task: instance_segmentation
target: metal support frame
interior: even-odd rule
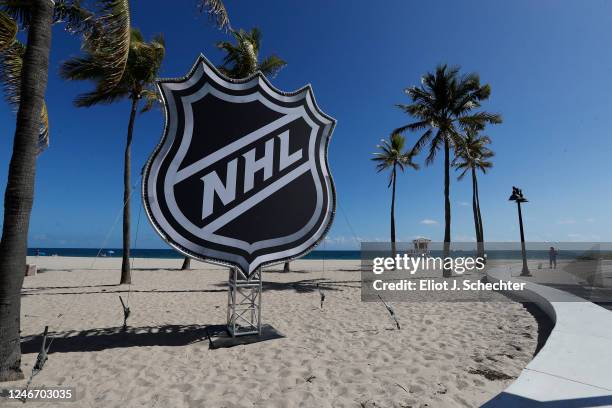
[[[227,329],[232,337],[255,334],[261,335],[261,299],[262,289],[261,268],[255,270],[249,278],[241,271],[237,268],[230,268],[228,284]]]

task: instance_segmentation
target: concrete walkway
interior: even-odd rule
[[[521,296],[521,300],[535,302],[553,321],[555,325],[546,343],[537,355],[527,366],[516,381],[502,393],[482,406],[487,408],[500,407],[612,407],[612,312],[572,294],[554,288],[531,282],[529,278],[512,277],[513,270],[507,266],[492,268],[486,273],[490,282],[503,281],[527,282],[526,290]],[[514,268],[515,275],[519,272]]]

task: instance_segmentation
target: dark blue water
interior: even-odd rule
[[[38,250],[39,256],[51,256],[55,255],[69,257],[93,257],[97,256],[116,257],[122,257],[122,250],[117,248],[110,248],[101,250],[92,248],[29,248],[28,255],[32,256],[36,255]],[[319,260],[325,259],[346,260],[357,260],[361,259],[359,250],[315,250],[301,258]],[[131,249],[131,256],[139,258],[154,258],[177,259],[183,258],[183,255],[171,249]],[[486,252],[488,259],[521,259],[521,251],[509,250],[494,250]],[[561,250],[558,255],[558,259],[574,259],[584,255],[584,251],[571,251]],[[540,250],[528,250],[527,255],[528,259],[548,259],[548,252]],[[453,251],[450,256],[475,256],[471,251]],[[389,253],[381,252],[380,254],[368,253],[367,257],[380,256],[389,256]],[[431,256],[442,256],[442,251],[431,251]]]
[[[27,250],[29,256],[36,256],[38,251],[39,256],[52,256],[54,255],[68,257],[93,257],[97,256],[100,250],[100,256],[115,257],[122,257],[122,250],[117,248],[110,248],[101,250],[92,248],[31,248]],[[356,250],[315,250],[301,258],[304,259],[314,259],[319,260],[323,259],[360,260],[360,251]],[[171,249],[131,249],[130,255],[139,258],[152,258],[179,259],[185,256]]]

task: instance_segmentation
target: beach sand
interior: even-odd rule
[[[292,262],[292,273],[282,273],[282,265],[265,269],[262,320],[283,334],[284,338],[211,351],[204,327],[226,323],[228,269],[195,262],[191,271],[180,271],[181,259],[135,259],[129,304],[132,311],[127,332],[122,332],[123,314],[118,296],[128,299],[128,285],[118,286],[120,258],[82,258],[40,257],[27,260],[38,265],[40,274],[25,278],[22,301],[23,370],[29,376],[45,325],[63,337],[56,339],[45,367],[33,380],[32,387],[75,387],[78,402],[64,406],[95,407],[433,407],[478,406],[506,388],[533,356],[539,330],[535,319],[522,305],[499,298],[501,302],[397,302],[392,304],[403,327],[397,331],[382,303],[361,302],[359,261],[324,261],[305,260]],[[321,310],[317,282],[325,288],[326,302]],[[25,385],[25,380],[6,384],[15,387]],[[60,404],[32,402],[37,406],[56,406]],[[22,406],[21,402],[11,402],[7,406]]]

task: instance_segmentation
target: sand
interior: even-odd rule
[[[230,348],[210,350],[205,326],[225,323],[227,298],[227,269],[192,261],[193,271],[180,271],[181,260],[135,259],[129,303],[132,311],[127,332],[122,332],[123,315],[118,296],[128,298],[128,285],[118,286],[120,262],[119,258],[81,258],[41,257],[28,259],[43,271],[36,276],[25,278],[22,301],[23,371],[29,376],[45,324],[59,334],[43,371],[34,378],[32,387],[75,387],[78,402],[64,406],[96,407],[447,407],[480,405],[507,387],[533,356],[537,341],[538,324],[523,306],[500,297],[500,302],[449,303],[445,302],[393,302],[403,330],[396,330],[382,304],[361,302],[359,261],[325,261],[325,272],[322,261],[293,261],[293,273],[281,273],[282,266],[265,269],[262,320],[284,334],[284,338]],[[326,289],[326,302],[321,310],[317,282]],[[31,403],[37,406],[60,406],[56,403]],[[23,387],[25,380],[8,384]],[[18,401],[7,406],[23,406]]]

